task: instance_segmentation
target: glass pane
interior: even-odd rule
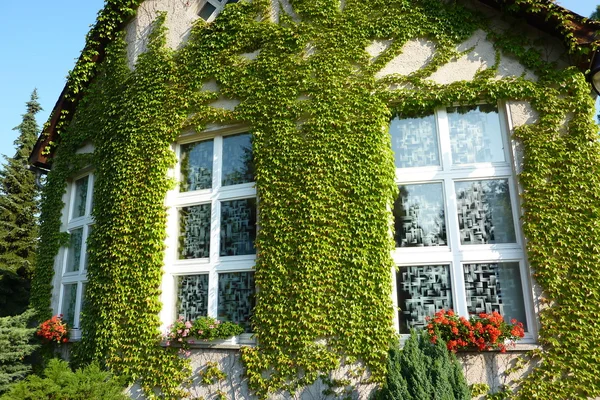
[[[67,253],[67,261],[66,272],[72,272],[79,271],[80,269],[81,254],[83,237],[83,228],[78,228],[70,231],[69,245]]]
[[[410,329],[423,328],[426,324],[426,317],[432,317],[437,311],[453,308],[451,279],[448,265],[428,265],[424,266],[407,266],[399,267],[397,274],[397,286],[399,313],[400,333],[405,334],[410,333]]]
[[[399,195],[394,205],[395,231],[396,247],[435,246],[447,246],[445,221],[444,198],[441,183],[427,184],[405,185],[399,187]]]
[[[227,136],[223,138],[223,148],[222,181],[222,185],[226,186],[245,183],[254,181],[254,169],[252,153],[251,133],[238,134],[240,135]]]
[[[205,141],[181,145],[180,164],[180,192],[193,191],[193,190],[210,189],[212,185],[213,155],[213,150],[214,144],[212,139]]]
[[[526,331],[526,317],[523,294],[519,262],[510,262],[508,263],[486,264],[464,264],[465,289],[469,314],[490,313],[494,311],[499,312],[504,318],[509,324],[513,318],[523,323]]]
[[[81,310],[84,311],[86,303],[86,298],[87,282],[83,282],[82,285]],[[81,317],[81,312],[80,314],[80,319]],[[80,323],[81,325],[81,322]]]
[[[86,206],[87,194],[88,188],[89,176],[79,179],[75,182],[74,189],[75,191],[73,201],[72,215],[71,218],[76,218],[84,216],[86,213]]]
[[[401,119],[397,117],[393,119],[390,124],[390,131],[392,143],[392,149],[395,155],[395,162],[396,168],[435,166],[440,166],[438,140],[435,117],[433,114],[428,116],[420,118],[411,118]]]
[[[251,332],[250,320],[255,303],[255,295],[254,272],[237,272],[235,273],[227,273],[219,274],[218,291],[218,319],[222,321],[229,321],[237,323],[244,327],[245,332]]]
[[[254,242],[256,237],[256,198],[239,200],[225,201],[221,202],[220,256],[229,256],[251,254],[255,254]]]
[[[84,256],[84,269],[86,269],[87,271],[88,263],[88,253],[87,249],[89,249],[89,239],[93,229],[93,225],[89,225],[88,228],[86,240],[86,243],[88,243],[86,249],[86,252]]]
[[[200,11],[198,15],[204,20],[208,20],[213,13],[216,9],[216,7],[211,4],[207,2]]]
[[[236,3],[240,0],[227,0],[226,4],[231,4]]]
[[[476,106],[469,106],[451,107],[447,108],[451,144],[452,158],[454,164],[464,164],[488,162],[501,162],[505,161],[503,143],[497,106],[493,105],[480,105]]]
[[[74,327],[74,322],[75,312],[77,293],[77,284],[69,284],[63,286],[63,297],[61,309],[61,313],[63,314],[63,320],[67,322],[68,326],[72,328]]]
[[[516,243],[516,238],[509,190],[508,179],[455,182],[458,218],[461,240],[461,244],[475,244]]]
[[[177,294],[178,298],[177,305],[178,315],[190,321],[202,316],[207,316],[208,304],[208,296],[209,290],[208,286],[209,276],[205,274],[201,275],[177,276],[177,286],[178,290]]]
[[[211,203],[180,208],[179,255],[179,259],[205,258],[209,258],[210,244],[211,212]]]

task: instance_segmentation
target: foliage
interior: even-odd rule
[[[183,317],[178,318],[174,323],[168,326],[168,331],[165,335],[165,339],[168,347],[171,343],[177,344],[178,343],[183,345],[188,344],[193,344],[195,339],[199,339],[203,341],[207,341],[219,339],[227,339],[245,332],[243,328],[237,324],[230,322],[222,322],[214,318],[205,316],[197,319],[192,323],[191,321],[185,321]]]
[[[6,163],[0,171],[0,316],[20,314],[24,311],[29,301],[30,280],[33,273],[38,235],[38,191],[35,181],[35,175],[28,169],[28,159],[36,140],[39,131],[35,116],[41,109],[35,89],[27,103],[27,111],[23,116],[21,124],[14,129],[19,131],[19,135],[15,142],[16,151],[13,157],[5,157]]]
[[[84,399],[97,400],[126,400],[129,398],[123,394],[124,386],[122,381],[109,373],[100,369],[96,362],[83,369],[79,369],[73,373],[67,362],[57,359],[51,359],[42,376],[33,375],[11,387],[9,392],[2,396],[1,400],[55,400],[80,400]]]
[[[495,311],[490,314],[482,313],[478,315],[471,315],[469,321],[464,317],[460,317],[451,310],[441,310],[435,314],[434,318],[427,317],[428,323],[426,327],[433,343],[441,339],[447,344],[448,350],[455,352],[459,350],[471,349],[475,348],[480,351],[498,349],[502,352],[506,351],[508,341],[510,345],[524,336],[523,324],[513,319],[510,324],[506,323],[501,315]]]
[[[66,323],[62,319],[62,315],[57,315],[41,323],[36,333],[39,337],[48,342],[65,343],[68,341],[68,328]]]
[[[0,318],[0,394],[5,392],[12,383],[24,378],[31,371],[31,366],[23,362],[24,358],[33,353],[37,346],[32,343],[33,337],[35,330],[27,327],[29,321],[34,314],[31,310],[19,315]]]
[[[463,374],[461,366],[455,355],[447,350],[446,345],[441,339],[433,343],[426,333],[418,333],[413,331],[402,349],[397,346],[390,348],[386,379],[381,390],[377,393],[376,398],[380,400],[441,399],[447,400],[454,399],[471,399],[471,393]]]
[[[387,348],[392,331],[390,212],[395,193],[393,160],[386,128],[391,114],[413,115],[451,104],[526,100],[540,115],[534,124],[514,130],[526,154],[520,181],[523,188],[523,228],[527,237],[528,259],[551,305],[541,316],[544,361],[523,383],[521,398],[585,398],[600,395],[595,366],[600,364],[597,312],[600,302],[600,250],[595,239],[600,233],[598,198],[600,191],[600,154],[588,85],[580,72],[572,68],[558,70],[517,27],[503,33],[479,14],[456,3],[427,0],[357,1],[291,0],[292,14],[281,13],[278,21],[271,20],[270,2],[264,0],[228,5],[212,24],[197,23],[186,46],[176,52],[165,49],[160,27],[149,40],[148,52],[139,57],[134,72],[127,69],[124,40],[115,32],[140,1],[108,1],[97,26],[111,43],[101,64],[90,62],[95,42],[91,41],[70,78],[70,92],[85,93],[74,115],[61,115],[61,143],[56,151],[43,198],[41,243],[32,300],[37,310],[48,318],[54,257],[61,246],[60,211],[68,177],[93,163],[97,179],[93,213],[96,223],[89,239],[88,300],[83,317],[83,339],[76,353],[78,361],[97,359],[131,379],[140,379],[148,394],[158,387],[168,397],[176,397],[179,384],[189,372],[184,361],[159,346],[158,318],[166,217],[163,200],[172,183],[166,178],[175,158],[170,147],[182,131],[201,131],[208,123],[251,125],[261,228],[257,240],[256,282],[259,287],[253,323],[259,346],[242,350],[250,385],[262,398],[279,389],[292,391],[347,362],[362,360],[376,381],[385,377]],[[472,80],[439,85],[429,78],[444,64],[462,55],[455,49],[480,28],[496,46],[497,62],[477,72]],[[426,38],[437,45],[430,64],[413,74],[376,77],[376,73],[400,53],[408,40]],[[569,14],[547,1],[517,0],[507,8],[529,7],[532,13],[547,11],[557,20],[573,54],[586,53],[573,37]],[[514,56],[539,77],[534,81],[521,76],[500,76],[500,56]],[[389,39],[393,43],[375,59],[364,50],[372,41]],[[234,111],[210,106],[218,97],[240,101]],[[77,155],[75,150],[88,139],[95,144],[94,156]],[[216,80],[221,92],[202,91],[203,83]],[[241,55],[257,51],[253,61]]]
[[[207,362],[203,370],[200,371],[199,374],[201,381],[203,385],[211,385],[219,381],[225,380],[227,377],[226,373],[222,371],[219,367],[217,362]]]

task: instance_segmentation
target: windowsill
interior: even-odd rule
[[[256,340],[252,334],[244,334],[227,339],[219,339],[210,341],[199,339],[192,339],[193,343],[187,342],[187,346],[191,349],[202,349],[206,348],[217,349],[231,349],[235,350],[244,347],[252,347],[256,346]],[[177,348],[182,346],[177,342],[171,343],[170,346],[166,346],[166,341],[162,341],[160,346],[167,347],[173,347]]]
[[[541,349],[541,345],[534,343],[517,343],[513,346],[507,345],[505,353],[521,352],[525,352],[533,350],[537,350]],[[498,353],[503,353],[497,349],[482,351],[474,350],[459,350],[457,354],[463,354],[468,355],[475,354]]]

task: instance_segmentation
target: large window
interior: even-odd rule
[[[204,134],[200,137],[183,140],[176,146],[179,161],[176,176],[179,185],[169,196],[168,202],[170,207],[169,248],[167,252],[167,282],[163,287],[164,321],[168,322],[180,317],[190,320],[203,316],[211,316],[223,321],[231,321],[241,324],[247,332],[251,331],[250,319],[253,311],[255,287],[253,270],[256,250],[254,245],[257,229],[257,206],[250,132],[235,132],[227,135]]]
[[[93,175],[90,174],[76,178],[69,186],[66,214],[67,223],[66,227],[69,235],[69,241],[62,258],[61,271],[61,279],[59,301],[59,313],[63,315],[63,319],[67,322],[70,328],[78,329],[80,325],[80,313],[82,308],[85,289],[87,262],[87,239],[92,231],[93,221],[91,214],[93,199]]]
[[[396,166],[396,179],[399,189],[399,195],[394,207],[396,249],[393,254],[397,267],[395,289],[398,312],[399,333],[409,333],[411,328],[423,327],[427,317],[442,309],[452,308],[461,315],[498,311],[508,320],[515,318],[524,323],[526,330],[531,334],[532,324],[530,287],[519,226],[519,207],[509,145],[503,115],[496,105],[445,107],[427,115],[409,118],[396,117],[391,121],[390,130]]]

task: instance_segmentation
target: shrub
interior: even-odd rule
[[[26,379],[13,385],[10,390],[0,400],[41,400],[45,399],[62,400],[126,400],[129,398],[123,394],[124,384],[108,372],[101,370],[98,364],[94,363],[83,369],[78,369],[75,373],[71,370],[67,362],[52,358],[43,373],[44,378],[34,375],[30,376]]]
[[[506,323],[501,315],[495,311],[490,314],[482,313],[478,315],[472,315],[469,320],[463,317],[459,317],[451,310],[441,310],[435,314],[434,318],[428,318],[427,330],[433,343],[440,339],[446,342],[448,349],[454,352],[465,349],[476,349],[480,351],[498,349],[502,352],[506,351],[507,344],[514,345],[515,341],[521,339],[524,335],[523,324],[513,319],[510,324]]]
[[[34,337],[35,328],[27,328],[27,324],[34,312],[28,311],[20,315],[0,318],[0,394],[8,390],[10,384],[25,377],[31,371],[31,366],[24,363],[24,358],[32,353],[37,348],[31,342]]]
[[[452,400],[467,400],[472,398],[460,364],[454,354],[448,351],[445,343],[439,338],[434,345],[425,332],[419,333],[413,331],[401,350],[398,345],[390,349],[388,361],[388,371],[385,382],[382,388],[374,397],[378,400]]]

